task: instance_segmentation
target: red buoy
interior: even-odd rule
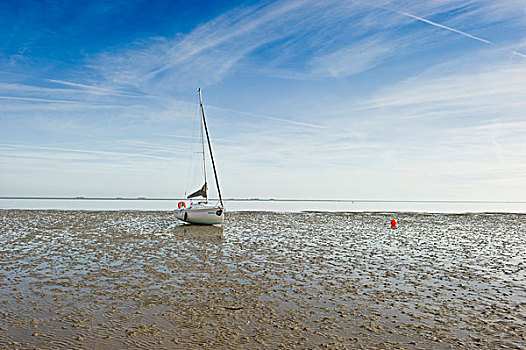
[[[397,229],[397,220],[395,219],[391,219],[391,229]]]

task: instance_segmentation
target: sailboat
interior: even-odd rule
[[[213,225],[222,224],[224,220],[224,207],[220,190],[218,178],[212,151],[212,148],[206,121],[204,109],[202,101],[201,88],[198,89],[201,121],[201,140],[203,157],[204,183],[202,187],[185,197],[188,199],[199,197],[203,198],[196,203],[191,202],[187,208],[185,200],[178,203],[178,208],[174,210],[174,216],[178,219],[189,223],[196,224]],[[219,198],[219,203],[213,204],[209,203],[208,198],[208,190],[206,164],[207,160],[205,149],[205,134],[214,174],[215,181]]]

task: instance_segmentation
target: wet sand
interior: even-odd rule
[[[168,349],[250,349],[255,348],[282,349],[356,349],[465,349],[526,348],[526,214],[506,214],[322,213],[317,212],[291,213],[245,212],[228,213],[224,228],[182,225],[166,212],[23,211],[0,209],[0,349],[37,348],[115,349],[119,348]],[[389,218],[395,214],[399,220],[399,230],[389,230]]]

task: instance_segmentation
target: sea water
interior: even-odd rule
[[[526,344],[526,214],[484,213],[460,214],[396,212],[286,212],[252,211],[229,212],[222,227],[192,226],[176,221],[168,211],[0,210],[0,348],[89,349],[141,348],[145,349],[258,348],[312,349],[393,348],[453,349],[462,348],[524,348]],[[392,231],[389,220],[395,217],[400,227]]]
[[[256,211],[289,212],[314,211],[351,212],[390,211],[399,212],[423,212],[446,213],[468,213],[495,212],[508,213],[526,213],[526,202],[456,201],[391,201],[357,200],[264,200],[227,199],[223,201],[227,211]],[[160,210],[164,211],[177,209],[177,203],[183,199],[123,199],[117,198],[95,199],[78,198],[62,199],[30,198],[16,198],[0,197],[0,209],[52,209],[67,210],[71,209],[84,210],[138,210],[143,211]],[[219,200],[212,200],[214,204]]]

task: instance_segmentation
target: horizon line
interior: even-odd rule
[[[526,204],[526,201],[504,200],[410,200],[402,199],[398,200],[380,199],[311,199],[289,198],[260,198],[255,197],[251,198],[225,198],[224,201],[237,202],[235,201],[290,202],[333,202],[352,203],[356,202],[360,203],[499,203],[522,204]],[[0,196],[0,200],[78,200],[95,201],[93,200],[108,201],[112,200],[119,201],[178,201],[184,201],[189,199],[184,198],[138,197],[86,197],[82,196],[70,197],[36,196]],[[211,201],[220,200],[217,198],[210,198]]]

